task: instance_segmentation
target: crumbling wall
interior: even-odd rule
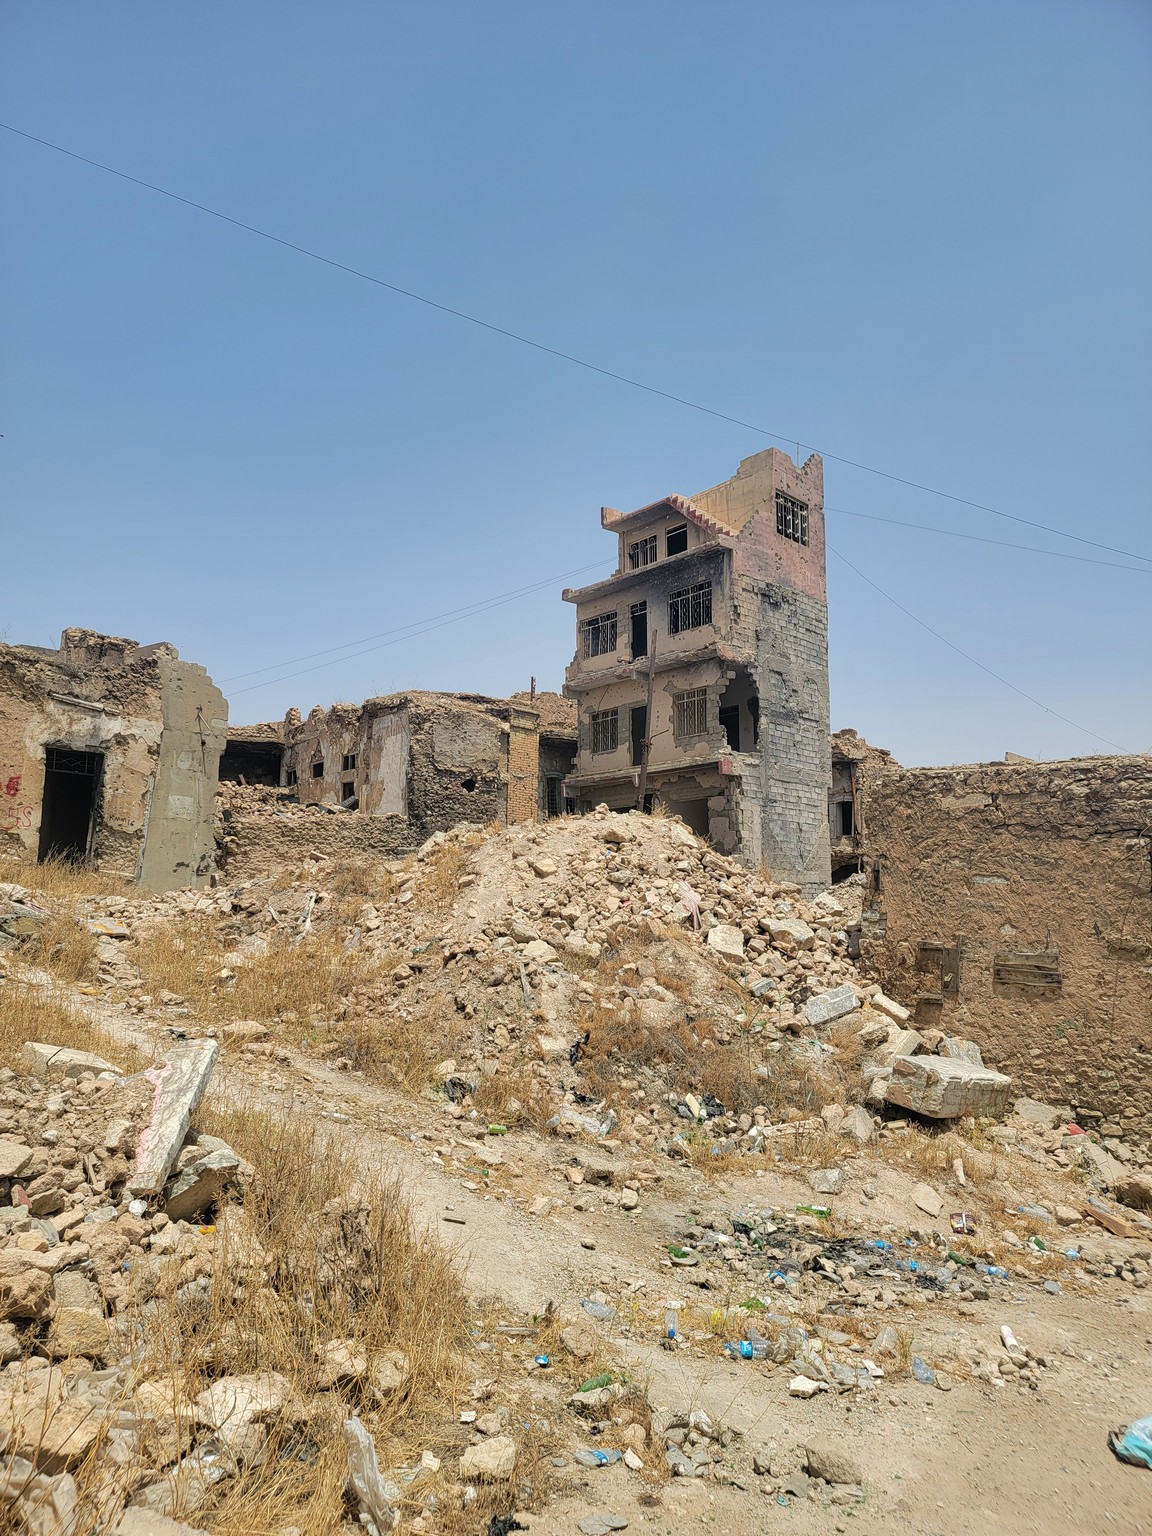
[[[175,649],[166,643],[142,647],[134,641],[81,629],[67,629],[57,650],[23,646],[0,646],[0,843],[36,857],[41,850],[47,759],[54,752],[91,755],[100,759],[86,855],[98,868],[159,890],[206,881],[212,869],[213,800],[226,724],[226,704],[201,667],[181,662]]]
[[[867,811],[870,789],[877,776],[888,768],[898,766],[889,751],[872,746],[853,729],[844,728],[831,736],[832,779],[828,805],[833,878],[859,871],[868,855],[867,828]],[[844,831],[844,822],[850,818],[852,831]],[[848,818],[843,815],[841,806],[848,806]]]
[[[927,1023],[976,1040],[989,1060],[1010,1073],[1020,1090],[1044,1100],[1071,1104],[1078,1118],[1093,1128],[1103,1122],[1146,1137],[1152,1134],[1149,1068],[1152,1063],[1152,756],[884,771],[870,783],[866,811],[871,860],[863,930],[863,956],[888,990]]]

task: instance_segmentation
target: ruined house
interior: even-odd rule
[[[228,797],[222,813],[221,846],[230,876],[258,873],[305,857],[396,856],[416,849],[433,834],[461,823],[516,822],[542,819],[568,811],[562,788],[575,754],[575,711],[568,701],[552,693],[522,693],[503,700],[482,695],[409,691],[356,703],[314,709],[304,718],[294,709],[284,719],[278,796]],[[250,751],[264,727],[237,730],[237,753]]]
[[[227,704],[202,667],[182,661],[169,643],[142,644],[73,627],[63,632],[59,649],[0,645],[0,846],[44,860],[53,857],[85,862],[158,891],[207,882],[214,866],[213,803],[227,720]]]
[[[867,805],[869,789],[877,774],[895,765],[892,755],[889,751],[871,746],[854,729],[844,728],[831,736],[831,783],[828,807],[832,882],[837,882],[864,870],[867,854]]]
[[[284,729],[282,721],[228,727],[226,743],[220,761],[219,777],[221,781],[249,785],[277,786],[281,783],[284,748]]]
[[[829,884],[829,703],[822,462],[816,454],[798,466],[784,451],[770,449],[744,460],[733,478],[690,497],[672,494],[628,514],[604,507],[600,522],[618,538],[618,571],[600,583],[563,593],[576,607],[577,652],[566,674],[565,692],[578,702],[578,752],[566,791],[580,811],[602,802],[618,810],[638,805],[644,775],[646,802],[667,807],[721,849],[814,893]]]
[[[1041,762],[1023,760],[958,767],[884,770],[870,781],[866,813],[870,856],[861,952],[888,992],[913,1010],[917,1029],[936,1028],[977,1041],[991,1062],[1010,1074],[1021,1091],[1051,1103],[1071,1105],[1079,1122],[1109,1134],[1152,1134],[1152,756],[1132,756]]]

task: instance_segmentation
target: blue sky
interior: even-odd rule
[[[630,0],[613,3],[367,3],[8,3],[0,11],[0,115],[9,123],[447,304],[811,446],[1152,559],[1149,507],[1152,11],[1139,0],[965,0],[964,4]],[[9,134],[0,132],[2,347],[0,627],[8,640],[50,645],[73,622],[176,645],[225,684],[235,722],[408,686],[495,692],[559,685],[572,649],[572,612],[558,591],[609,570],[614,549],[597,513],[715,484],[772,440],[573,367],[310,260]],[[894,527],[830,512],[829,541],[868,578],[956,645],[1056,713],[1046,713],[941,644],[835,558],[830,559],[833,715],[911,764],[1110,751],[1057,714],[1131,751],[1152,749],[1152,564],[1127,571]],[[830,461],[829,507],[1137,565]],[[387,633],[541,582],[539,591],[416,638]],[[286,680],[328,648],[363,639],[377,648]]]

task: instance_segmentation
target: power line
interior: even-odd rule
[[[855,565],[831,546],[827,545],[829,552],[846,565],[861,579],[914,622],[946,646],[1003,685],[1040,709],[1065,723],[1126,755],[1127,749],[1052,709],[969,654],[917,616],[865,574]]]
[[[1102,543],[923,484],[801,441],[795,434],[781,434],[604,367],[359,269],[224,213],[209,206],[1,121],[2,129],[31,142],[208,215],[296,253],[515,342],[633,388],[785,444],[806,448],[830,460],[943,499],[1073,541],[1152,565],[1152,557]]]
[[[516,592],[458,611],[454,615],[442,618],[440,622],[431,622],[419,628],[405,626],[410,632],[334,659],[318,663],[261,683],[251,684],[244,688],[231,690],[230,697],[275,685],[391,646],[476,616],[480,613],[506,604],[530,593],[551,585],[559,578],[552,577],[533,586],[521,589]],[[596,566],[604,564],[601,560]],[[592,567],[579,568],[585,570]]]
[[[823,511],[915,530],[933,533],[944,536],[992,545],[998,547],[1044,555],[1144,574],[1152,574],[1152,571],[1136,566],[1101,560],[1076,554],[1013,543],[941,528],[930,525],[923,525],[843,508],[826,506]]]
[[[330,655],[357,645],[366,646],[373,642],[441,620],[469,617],[472,613],[537,591],[567,577],[583,573],[603,565],[604,559],[558,574],[525,587],[474,602],[438,615],[428,616],[377,634],[326,648],[218,680],[221,684],[256,676],[304,661],[310,661],[317,657]],[[337,657],[334,663],[347,658]]]

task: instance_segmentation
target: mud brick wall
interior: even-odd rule
[[[898,1000],[915,1009],[917,1019],[978,1041],[988,1060],[1012,1075],[1018,1092],[1072,1107],[1081,1122],[1148,1141],[1152,1136],[1152,756],[884,771],[870,784],[866,812],[871,859],[863,929],[863,959]]]

